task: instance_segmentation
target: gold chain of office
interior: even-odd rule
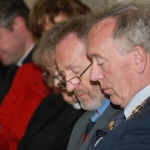
[[[128,120],[132,118],[132,117],[141,111],[146,103],[150,100],[150,95],[149,97],[145,99],[142,103],[143,104],[138,105],[132,112],[130,116],[125,120]],[[114,125],[114,121],[110,122],[110,124],[108,125],[108,129],[111,130],[112,130]]]

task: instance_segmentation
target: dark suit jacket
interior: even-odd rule
[[[3,89],[5,79],[7,71],[8,71],[9,67],[4,66],[0,61],[0,90]]]
[[[67,145],[74,125],[78,119],[83,113],[84,112],[81,108],[81,110],[77,110],[75,109],[70,105],[65,102],[60,94],[52,94],[42,101],[40,105],[37,109],[29,123],[28,127],[24,136],[20,142],[18,146],[18,150],[66,150]]]
[[[6,76],[7,71],[9,67],[8,66],[4,66],[0,61],[0,83],[3,82]]]
[[[104,137],[97,145],[94,149],[95,150],[150,150],[150,102],[148,102],[147,106],[144,107],[144,110],[137,114],[132,118],[126,121],[115,128],[106,135]]]
[[[16,74],[17,71],[19,67],[15,65],[12,65],[8,67],[6,67],[2,65],[0,65],[0,67],[3,72],[4,73],[0,73],[0,86],[1,84],[0,88],[0,92],[1,90],[0,95],[0,104],[1,104],[5,96],[9,90],[12,84],[13,79]],[[32,62],[32,51],[34,50],[32,50],[23,62],[23,64],[25,64],[31,62]]]
[[[87,148],[92,137],[94,132],[98,129],[100,128],[98,127],[103,127],[101,128],[108,126],[108,125],[116,116],[116,115],[120,110],[120,108],[115,106],[111,104],[106,108],[106,109],[100,118],[99,118],[97,122],[92,129],[88,137],[85,141],[86,142],[82,143],[85,133],[86,128],[90,117],[93,112],[87,112],[83,115],[80,118],[76,124],[71,135],[71,137],[68,145],[67,150],[86,150],[86,148]]]

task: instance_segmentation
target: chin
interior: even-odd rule
[[[110,101],[115,105],[120,105],[118,106],[122,107],[123,100],[117,96],[115,95],[111,96],[110,97]]]
[[[100,105],[98,104],[92,105],[94,104],[88,103],[89,104],[85,103],[87,104],[83,103],[80,103],[81,106],[84,110],[89,111],[93,111],[97,109]]]

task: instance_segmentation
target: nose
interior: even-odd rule
[[[99,81],[99,82],[104,79],[104,75],[102,69],[101,69],[99,65],[98,67],[98,65],[93,63],[91,67],[90,78],[90,80],[95,81]]]

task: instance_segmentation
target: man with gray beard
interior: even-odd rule
[[[72,19],[62,26],[61,30],[57,34],[54,43],[55,55],[56,61],[58,68],[60,74],[56,76],[62,81],[58,81],[57,85],[62,88],[66,89],[69,92],[74,92],[83,109],[88,111],[79,119],[74,128],[71,136],[67,150],[84,150],[86,149],[93,134],[96,129],[100,127],[102,128],[105,127],[105,129],[108,125],[114,118],[119,109],[114,107],[110,102],[106,95],[101,91],[99,83],[95,81],[90,81],[90,77],[89,79],[92,64],[91,61],[86,54],[86,45],[85,41],[86,37],[86,32],[84,32],[84,26],[88,17],[86,16],[79,16],[79,17]]]

